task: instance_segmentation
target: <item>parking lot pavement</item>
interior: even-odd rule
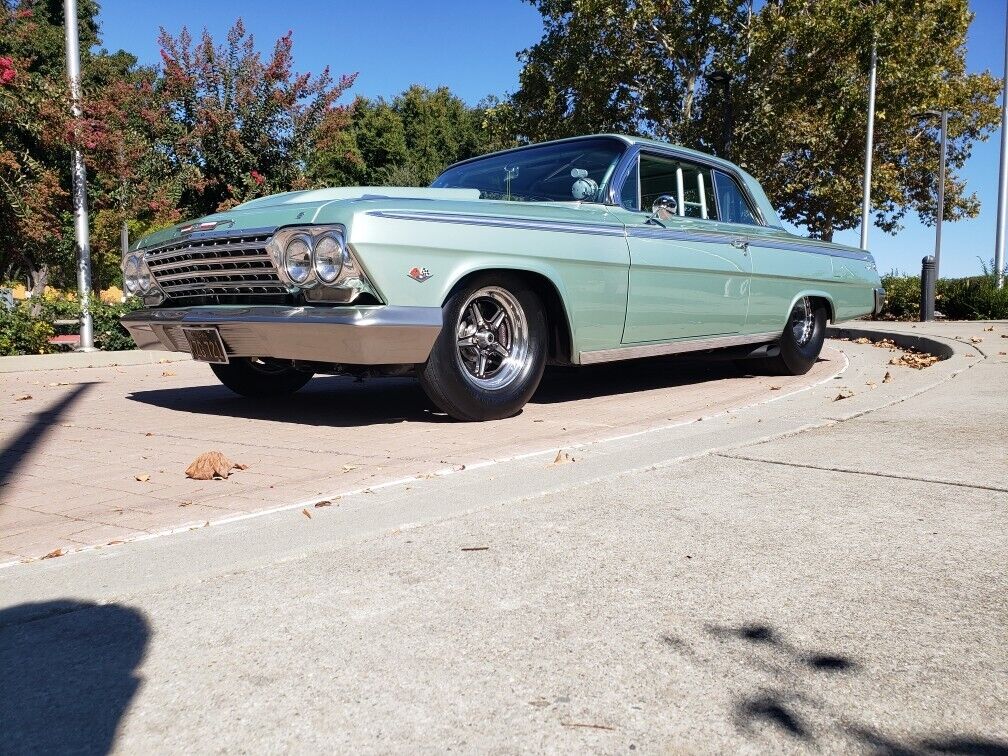
[[[1007,360],[999,341],[1008,324],[927,327],[951,342],[952,357],[922,371],[889,364],[897,355],[867,344],[839,342],[850,365],[837,377],[789,397],[573,449],[574,461],[558,465],[542,454],[344,498],[307,516],[293,509],[162,538],[0,570],[0,667],[9,672],[0,707],[6,745],[15,751],[73,750],[156,751],[650,751],[698,753],[837,752],[900,754],[1008,754],[1008,660],[1005,555],[1008,551]],[[871,325],[899,333],[911,327]]]
[[[350,378],[319,377],[289,400],[259,404],[237,397],[218,384],[207,366],[191,362],[0,374],[0,394],[6,407],[0,426],[0,563],[121,543],[169,531],[194,528],[301,501],[308,503],[414,476],[426,476],[545,449],[572,446],[681,421],[779,396],[828,378],[845,365],[843,355],[830,348],[808,376],[773,378],[742,375],[731,363],[667,359],[581,369],[551,369],[531,404],[516,418],[484,424],[459,424],[432,412],[415,380],[381,378],[358,383]],[[183,473],[198,454],[214,449],[249,467],[226,480],[194,481]]]

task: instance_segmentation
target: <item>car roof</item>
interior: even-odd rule
[[[593,139],[604,138],[616,139],[628,145],[653,146],[662,149],[667,149],[671,148],[685,156],[692,156],[711,164],[719,165],[738,171],[740,167],[722,158],[665,141],[632,135],[616,133],[599,133],[595,134],[582,135],[547,141],[530,143],[469,158],[457,162],[445,168],[442,173],[452,168],[490,156],[510,153],[534,147]]]

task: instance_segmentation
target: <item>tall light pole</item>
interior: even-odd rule
[[[1000,152],[999,191],[996,226],[995,265],[995,273],[998,288],[1003,288],[1004,284],[1005,250],[1006,236],[1006,212],[1008,204],[1008,14],[1006,14],[1005,53],[1005,66],[1003,70],[1002,113]]]
[[[92,318],[89,303],[91,279],[90,247],[86,188],[86,170],[80,150],[74,145],[72,155],[72,192],[75,238],[78,255],[77,268],[77,279],[81,313],[79,351],[90,351],[94,349]],[[76,0],[64,0],[66,65],[71,97],[71,114],[76,134],[76,126],[81,116],[80,97],[80,62],[77,5]]]
[[[942,225],[945,207],[944,199],[946,166],[946,148],[948,111],[942,110],[940,114],[941,131],[940,146],[940,160],[936,216],[935,259],[935,279],[940,278],[941,239]]]
[[[864,167],[863,196],[860,242],[861,249],[867,250],[868,240],[868,227],[870,208],[871,174],[872,170],[873,140],[875,105],[877,63],[877,43],[873,41],[871,56],[869,86],[868,115]]]

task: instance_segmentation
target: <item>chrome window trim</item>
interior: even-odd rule
[[[746,200],[755,211],[754,216],[759,222],[759,226],[768,227],[766,220],[751,196],[741,175],[736,170],[678,150],[673,145],[665,146],[635,143],[630,146],[613,171],[613,177],[606,194],[606,204],[621,206],[619,200],[623,183],[626,179],[633,165],[638,159],[641,153],[652,153],[662,157],[669,157],[706,168],[713,172],[722,171],[736,181]]]
[[[745,190],[744,185],[731,175],[719,169],[712,169],[712,183],[714,184],[715,194],[717,199],[718,215],[719,221],[725,223],[730,223],[743,227],[766,225],[758,209],[755,205],[749,193]],[[762,222],[755,224],[750,224],[724,220],[723,215],[720,211],[720,192],[718,186],[718,178],[719,174],[723,176],[725,180],[731,181],[739,191],[753,218]]]

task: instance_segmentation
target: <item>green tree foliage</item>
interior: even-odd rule
[[[519,89],[512,97],[513,121],[518,139],[537,140],[601,131],[618,131],[659,137],[700,149],[721,153],[743,165],[760,179],[784,219],[806,227],[811,235],[831,240],[835,231],[856,227],[860,220],[860,189],[867,104],[867,76],[872,39],[879,45],[875,165],[872,198],[876,225],[895,234],[907,212],[916,212],[926,224],[934,219],[938,152],[936,121],[917,117],[924,110],[942,107],[954,112],[949,124],[949,170],[946,187],[946,220],[975,216],[979,210],[978,198],[967,193],[958,173],[976,140],[986,138],[997,121],[997,81],[989,74],[965,73],[965,38],[971,18],[966,0],[882,0],[854,3],[849,0],[768,0],[755,9],[751,0],[529,0],[543,15],[544,35],[536,45],[518,54],[523,66]],[[733,127],[730,144],[724,139],[726,117]]]
[[[500,126],[501,110],[493,110],[500,105],[490,99],[472,109],[445,87],[432,90],[416,84],[390,101],[360,97],[354,102],[352,121],[346,140],[318,156],[314,171],[318,180],[331,185],[422,186],[429,184],[447,166],[460,160],[510,145]]]

